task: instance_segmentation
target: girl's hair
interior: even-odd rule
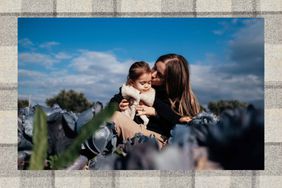
[[[135,81],[142,75],[146,73],[151,73],[151,70],[149,64],[143,61],[141,61],[133,63],[129,69],[129,74],[128,72],[127,80],[126,84],[128,85],[132,85],[134,81]]]
[[[166,91],[168,95],[172,110],[178,114],[182,116],[194,116],[200,112],[200,106],[196,97],[193,92],[191,87],[190,80],[189,68],[187,60],[183,56],[175,54],[168,54],[161,56],[157,59],[156,63],[161,62],[166,64],[166,67],[164,75],[164,81]]]

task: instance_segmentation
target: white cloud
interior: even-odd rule
[[[45,42],[39,45],[40,48],[48,49],[52,49],[51,48],[60,44],[59,42],[51,41],[47,42]]]
[[[113,95],[119,91],[119,88],[123,82],[125,82],[129,67],[135,61],[131,60],[127,60],[123,62],[119,61],[115,55],[109,53],[90,51],[83,50],[77,56],[72,58],[70,65],[65,68],[58,71],[42,72],[19,69],[19,92],[19,97],[27,96],[31,95],[31,98],[34,103],[44,104],[46,99],[51,97],[59,93],[63,89],[67,90],[72,89],[76,91],[83,92],[89,100],[94,101],[98,100],[104,103],[108,102]],[[261,79],[254,75],[231,75],[225,72],[217,72],[216,66],[221,66],[216,62],[214,62],[216,58],[213,54],[207,54],[205,61],[200,64],[191,64],[190,67],[192,87],[196,93],[202,105],[209,103],[209,101],[223,99],[237,99],[245,101],[260,99],[263,95],[263,89],[261,86]],[[153,66],[153,61],[148,63]]]
[[[56,54],[55,53],[55,58],[59,60],[63,60],[70,59],[73,57],[71,55],[65,52],[60,52]]]
[[[60,52],[55,54],[49,54],[34,52],[21,52],[23,53],[19,53],[19,61],[20,65],[23,65],[25,63],[35,64],[43,66],[46,68],[50,68],[55,64],[60,62],[63,60],[67,60],[72,58],[73,57],[69,54],[64,52]]]
[[[215,31],[211,31],[216,35],[223,35],[224,33],[224,31],[222,30],[213,30]]]
[[[53,65],[53,64],[58,62],[58,60],[51,56],[46,54],[34,52],[24,52],[19,54],[19,63],[29,63],[41,65],[49,67]]]
[[[28,38],[24,38],[20,40],[18,41],[20,42],[18,42],[20,46],[24,47],[25,48],[30,48],[34,46],[33,42],[29,39]]]
[[[19,78],[23,77],[23,76],[32,78],[34,79],[27,80],[19,79],[19,88],[33,88],[25,91],[30,93],[19,93],[19,96],[27,95],[31,94],[32,100],[36,103],[44,104],[45,100],[57,94],[63,89],[72,89],[76,91],[83,92],[89,100],[94,101],[98,100],[104,103],[108,102],[112,96],[118,92],[119,88],[126,79],[129,67],[134,62],[133,60],[119,61],[115,55],[108,53],[83,50],[77,56],[72,58],[70,65],[66,67],[67,69],[45,73],[34,71],[29,71],[23,69],[19,70]]]
[[[239,100],[247,102],[257,100],[262,100],[264,91],[262,86],[263,82],[259,76],[253,75],[231,75],[227,73],[223,72],[219,72],[215,71],[214,65],[200,64],[202,65],[191,65],[191,81],[193,90],[196,92],[201,104],[206,104],[211,101],[214,101],[222,99],[229,100]]]
[[[191,75],[191,82],[193,90],[195,91],[201,104],[206,105],[211,101],[226,100],[239,100],[247,102],[256,101],[262,101],[264,96],[263,79],[261,76],[252,74],[231,74],[225,71],[227,67],[232,67],[232,64],[227,63],[223,66],[217,63],[202,63],[200,64],[194,64],[190,65],[191,69],[190,71]]]
[[[231,27],[230,23],[226,21],[220,21],[218,24],[220,25],[220,29],[215,30],[211,31],[213,32],[213,34],[221,36],[222,35],[229,31]]]
[[[31,79],[29,78],[36,79],[41,78],[47,75],[44,75],[46,74],[36,71],[27,70],[23,69],[19,69],[18,72],[18,76],[25,79]]]
[[[134,61],[130,60],[129,60],[122,62],[118,61],[116,57],[113,54],[101,52],[91,51],[82,51],[80,55],[77,57],[73,59],[71,66],[77,70],[78,72],[97,73],[103,72],[106,71],[107,73],[116,74],[123,74],[127,72],[130,66]]]
[[[214,101],[222,99],[228,100],[233,99],[249,102],[254,101],[261,102],[257,105],[263,105],[264,90],[263,83],[264,68],[263,59],[264,54],[263,49],[263,22],[259,19],[249,19],[240,22],[245,26],[235,32],[227,47],[226,54],[220,57],[219,55],[215,56],[206,54],[205,58],[197,61],[197,64],[191,65],[192,83],[194,90],[196,90],[201,103],[207,104],[210,101]],[[238,20],[233,20],[232,24],[237,24]],[[223,21],[222,26],[224,28],[228,28]]]

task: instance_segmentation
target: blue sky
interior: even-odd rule
[[[135,61],[143,60],[149,62],[151,66],[159,56],[168,53],[179,53],[188,59],[191,68],[192,86],[202,105],[207,104],[210,100],[229,99],[236,99],[248,102],[258,102],[263,103],[264,58],[263,19],[213,18],[19,18],[18,22],[19,82],[19,98],[26,98],[30,95],[33,103],[44,104],[45,99],[53,96],[63,89],[72,89],[84,92],[89,100],[95,101],[99,100],[105,103],[117,92],[119,87],[125,80],[129,66]]]

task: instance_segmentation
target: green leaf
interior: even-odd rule
[[[113,114],[117,109],[117,105],[115,104],[111,104],[106,107],[99,113],[90,121],[85,125],[82,127],[79,134],[73,142],[62,154],[57,157],[59,158],[53,158],[52,162],[53,166],[53,169],[62,169],[64,168],[72,162],[78,157],[80,148],[82,143],[87,139],[92,136],[97,129],[99,129],[99,126],[104,122],[111,118]]]
[[[47,127],[46,116],[44,112],[38,107],[36,107],[33,126],[33,148],[30,163],[29,169],[32,170],[42,170],[44,167],[44,165],[47,153],[48,147],[48,132]]]

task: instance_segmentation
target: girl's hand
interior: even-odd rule
[[[181,123],[187,123],[191,121],[192,119],[192,118],[188,116],[184,116],[180,118],[179,121]]]
[[[136,107],[137,115],[141,116],[139,115],[142,115],[155,116],[156,114],[155,108],[144,105],[139,105]]]
[[[119,110],[121,111],[125,111],[127,108],[128,110],[129,104],[128,100],[124,99],[122,99],[122,100],[119,104]]]

